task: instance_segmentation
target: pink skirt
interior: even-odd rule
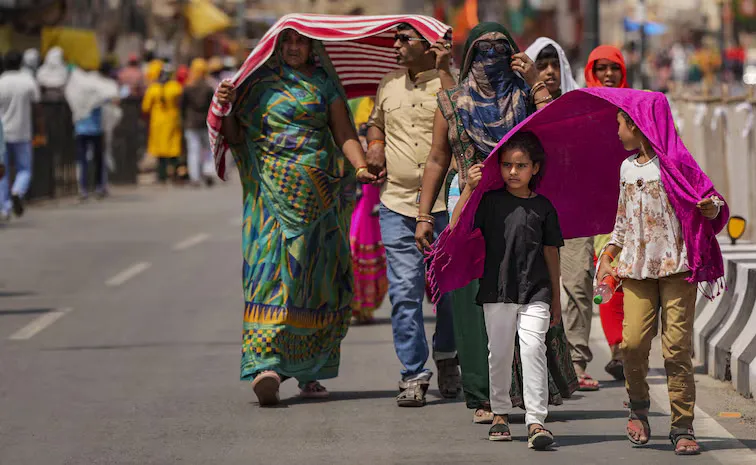
[[[386,258],[384,246],[381,237],[379,218],[373,215],[374,208],[379,202],[380,187],[372,185],[362,185],[363,195],[359,200],[353,213],[350,234],[351,250],[355,281],[355,285],[353,305],[353,316],[359,320],[372,320],[373,313],[382,303],[386,295],[388,286],[386,270]]]

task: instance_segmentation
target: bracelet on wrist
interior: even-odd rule
[[[416,221],[416,223],[426,223],[430,224],[434,226],[435,225],[434,221],[428,220],[430,219],[425,219],[417,218]]]
[[[610,259],[610,263],[613,262],[614,262],[615,258],[608,250],[606,250],[602,252],[601,257],[608,256]]]
[[[368,145],[368,148],[373,147],[371,146],[379,144],[385,146],[385,142],[384,140],[376,139],[377,140],[370,141]]]
[[[358,176],[359,176],[361,172],[366,171],[369,169],[365,166],[360,166],[362,167],[357,168],[355,175]]]
[[[534,101],[534,103],[536,106],[544,103],[548,103],[552,101],[553,99],[554,98],[550,95],[548,95],[548,96]]]

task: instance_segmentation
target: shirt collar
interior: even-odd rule
[[[439,73],[437,69],[433,69],[425,71],[419,73],[415,76],[415,80],[413,82],[416,84],[420,84],[428,82],[438,77]],[[408,68],[405,72],[408,80],[412,81],[409,74]]]

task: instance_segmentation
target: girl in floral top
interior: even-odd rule
[[[619,126],[618,135],[625,149],[639,151],[623,162],[620,172],[621,184],[616,220],[611,239],[601,253],[597,277],[599,281],[610,274],[624,281],[624,317],[622,349],[627,390],[630,400],[631,415],[626,428],[628,439],[635,444],[647,444],[650,436],[648,412],[650,406],[648,386],[646,379],[651,342],[660,325],[662,329],[662,344],[672,416],[670,438],[678,455],[692,455],[700,453],[692,428],[695,402],[695,386],[691,356],[693,328],[697,287],[691,275],[689,256],[680,219],[696,214],[713,221],[720,213],[721,200],[715,195],[700,200],[695,206],[698,212],[676,212],[665,188],[660,161],[649,140],[624,111],[619,111],[617,118]],[[611,264],[616,258],[618,263],[615,270]]]

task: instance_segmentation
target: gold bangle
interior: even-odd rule
[[[541,99],[534,101],[534,103],[536,106],[541,104],[543,103],[547,103],[553,100],[553,98],[550,94],[549,96],[541,98]]]
[[[368,168],[363,166],[357,169],[355,175],[358,176],[359,176],[361,172],[369,170],[368,169]]]
[[[531,97],[535,99],[535,94],[542,89],[547,87],[543,81],[538,81],[531,89]]]
[[[423,222],[428,223],[434,226],[435,226],[435,222],[427,219],[419,219],[419,217],[416,221],[416,223],[420,223]]]
[[[416,218],[416,222],[423,222],[421,221],[429,222],[435,224],[435,218],[431,216],[425,215],[418,215]]]

